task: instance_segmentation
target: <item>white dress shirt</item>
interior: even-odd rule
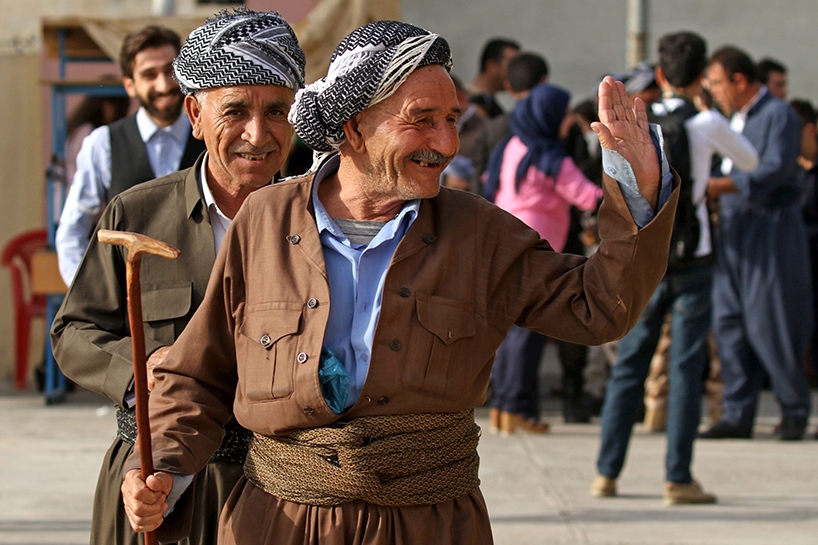
[[[87,246],[92,226],[107,203],[106,195],[111,185],[111,155],[110,132],[108,125],[96,129],[84,139],[76,160],[77,168],[60,219],[55,241],[60,273],[67,286],[71,283]],[[149,161],[157,178],[178,170],[190,132],[190,125],[187,115],[183,114],[171,125],[161,128],[154,123],[141,107],[135,116],[140,135],[145,145]]]

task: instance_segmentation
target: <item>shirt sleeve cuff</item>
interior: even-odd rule
[[[172,513],[178,500],[193,481],[194,475],[179,475],[173,474],[173,482],[171,491],[166,499],[168,505],[168,509],[163,516],[166,517]]]
[[[660,161],[661,169],[661,183],[656,213],[645,198],[640,193],[636,179],[631,166],[628,161],[617,152],[603,147],[602,149],[603,169],[605,173],[618,182],[626,203],[637,226],[644,227],[651,221],[668,200],[672,191],[672,184],[673,176],[666,157],[663,151],[663,140],[661,130],[658,125],[650,124],[650,133]]]

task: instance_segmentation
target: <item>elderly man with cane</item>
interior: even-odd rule
[[[375,21],[356,30],[337,46],[326,77],[298,92],[290,117],[301,139],[319,153],[312,173],[260,190],[248,198],[226,236],[203,303],[166,359],[155,369],[156,385],[150,400],[156,473],[142,481],[135,454],[129,459],[122,489],[130,519],[138,531],[163,530],[165,516],[188,476],[201,470],[222,438],[222,426],[232,415],[254,433],[244,471],[220,517],[219,544],[293,544],[492,543],[489,518],[479,487],[475,408],[484,402],[495,351],[512,324],[576,343],[601,343],[621,336],[635,323],[664,272],[676,198],[671,189],[674,178],[660,154],[660,137],[649,129],[643,103],[631,108],[622,86],[608,79],[600,86],[600,122],[594,126],[607,152],[604,197],[600,212],[601,246],[591,258],[559,254],[517,219],[475,195],[438,186],[440,173],[459,149],[456,124],[460,110],[449,72],[451,57],[447,41],[422,29],[395,21]]]
[[[286,119],[296,91],[303,86],[305,58],[289,25],[276,14],[240,10],[220,13],[191,34],[173,65],[174,75],[186,95],[184,104],[196,137],[205,141],[207,149],[192,168],[136,186],[114,198],[100,220],[99,229],[138,232],[181,249],[181,256],[173,261],[146,254],[141,264],[141,289],[145,337],[149,369],[161,362],[202,301],[210,272],[231,220],[249,194],[270,183],[286,159],[294,131]],[[51,330],[56,358],[65,374],[80,385],[109,397],[117,406],[118,435],[105,457],[95,495],[91,544],[136,544],[138,537],[127,522],[120,491],[123,465],[137,436],[133,410],[131,344],[125,297],[126,249],[99,243],[95,235]],[[225,440],[220,439],[191,484],[190,511],[177,507],[187,517],[168,519],[169,538],[199,545],[214,544],[219,513],[241,472],[250,435],[233,420],[225,420]]]

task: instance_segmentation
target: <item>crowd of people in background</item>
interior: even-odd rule
[[[646,101],[651,122],[661,124],[669,160],[682,179],[682,190],[666,276],[635,329],[608,350],[609,358],[589,359],[588,348],[553,339],[562,366],[563,421],[582,423],[601,413],[602,439],[593,496],[615,496],[633,424],[643,419],[649,430],[668,432],[666,503],[713,503],[717,499],[693,479],[690,469],[694,439],[752,438],[760,389],[772,388],[782,414],[775,431],[781,440],[799,440],[809,433],[810,385],[815,383],[818,337],[813,326],[818,306],[817,112],[809,99],[788,99],[787,67],[768,57],[755,64],[746,52],[728,45],[708,54],[706,42],[693,32],[670,33],[660,39],[656,64],[641,62],[629,72],[609,74],[623,83],[629,96]],[[590,127],[597,113],[593,98],[571,101],[569,93],[552,82],[546,58],[505,37],[487,41],[480,58],[480,72],[469,85],[459,85],[465,114],[460,125],[461,151],[445,171],[441,184],[479,193],[539,232],[556,250],[587,255],[595,251],[593,212],[599,204],[602,163],[599,142]],[[490,392],[490,431],[507,435],[519,429],[534,433],[548,433],[549,423],[540,418],[540,366],[547,338],[515,326],[497,352]],[[609,377],[603,389],[585,386],[585,376]],[[514,100],[509,112],[503,111],[496,96],[503,90]],[[702,396],[706,402],[710,425],[700,431]],[[589,366],[605,368],[603,373],[587,373]]]

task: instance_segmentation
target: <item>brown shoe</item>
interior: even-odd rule
[[[500,432],[501,422],[501,413],[500,409],[492,407],[489,411],[489,433],[496,434]]]
[[[644,420],[644,425],[647,430],[651,432],[665,432],[667,415],[666,410],[664,406],[659,406],[655,407],[647,407]]]
[[[665,505],[700,504],[709,504],[716,503],[716,496],[704,491],[699,483],[695,480],[688,483],[665,482],[664,501]]]
[[[591,495],[595,497],[613,497],[617,495],[617,486],[616,479],[600,475],[597,475],[592,484],[590,490]]]
[[[550,427],[547,422],[541,422],[532,418],[527,420],[523,415],[501,411],[500,414],[500,432],[502,436],[507,436],[513,433],[518,429],[532,433],[541,434],[548,433]]]

